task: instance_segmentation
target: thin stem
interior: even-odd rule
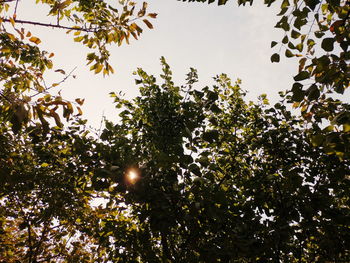
[[[63,78],[60,82],[56,83],[57,85],[57,86],[66,81],[72,74],[77,68],[76,66],[73,70],[72,69],[70,73],[69,71],[69,74],[64,77],[66,78]],[[42,92],[37,92],[36,94],[29,96],[32,98],[38,95],[44,93]],[[53,85],[49,87],[43,92],[47,92],[48,90],[54,88],[52,87],[56,87],[56,85]]]
[[[49,27],[63,29],[70,30],[81,31],[91,33],[96,32],[96,29],[92,29],[80,27],[71,27],[54,24],[37,22],[32,21],[20,20],[15,19],[14,21],[17,23],[23,24],[27,24],[39,26]],[[10,19],[5,18],[4,17],[3,22],[10,22]]]
[[[15,16],[17,12],[17,8],[18,6],[19,0],[16,0],[15,8],[14,10],[14,14]]]

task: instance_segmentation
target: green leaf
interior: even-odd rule
[[[206,141],[211,143],[212,142],[215,140],[217,140],[219,136],[219,134],[217,130],[210,130],[212,131],[208,131],[203,134],[203,139]]]
[[[292,38],[296,39],[299,38],[301,34],[297,31],[296,30],[292,30],[291,33]]]
[[[307,89],[308,98],[311,102],[313,100],[317,100],[319,98],[320,94],[320,92],[316,84],[313,84],[313,86],[312,84],[308,90]]]
[[[305,95],[305,93],[302,89],[303,85],[299,83],[297,83],[297,82],[293,84],[292,91],[293,95],[292,96],[292,101],[297,102],[299,102],[303,100]]]
[[[335,39],[333,38],[324,38],[322,42],[321,46],[325,51],[329,52],[333,51],[334,47],[334,45]]]
[[[274,62],[278,63],[280,60],[280,55],[276,53],[272,55],[271,58],[271,62],[274,63]]]
[[[296,49],[300,52],[304,51],[303,50],[303,43],[300,43],[296,45]]]
[[[322,145],[323,141],[325,140],[325,136],[321,134],[318,134],[311,137],[311,142],[314,146],[318,146]]]
[[[285,54],[286,57],[291,58],[289,57],[294,57],[294,54],[288,49],[286,49]]]
[[[225,5],[228,0],[219,0],[218,3],[218,5]]]
[[[319,0],[305,0],[306,5],[312,10],[313,10],[317,7],[316,6],[320,4],[322,2]]]
[[[309,78],[310,77],[310,73],[307,71],[303,71],[301,72],[295,76],[294,75],[294,80],[297,81],[301,81]]]
[[[271,48],[272,48],[278,44],[276,41],[272,41],[271,44]]]

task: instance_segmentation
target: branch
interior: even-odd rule
[[[28,219],[27,227],[29,248],[28,254],[29,258],[28,261],[29,259],[29,263],[32,263],[33,251],[32,242],[31,237],[32,239],[31,231],[31,227],[30,222]]]
[[[14,11],[14,15],[18,14],[17,13],[17,11],[19,0],[16,0],[16,3]]]
[[[96,29],[91,29],[80,27],[72,27],[64,26],[56,24],[45,23],[30,21],[23,20],[19,20],[15,19],[15,23],[26,24],[28,24],[38,26],[49,27],[63,29],[70,30],[81,31],[91,33],[96,32]],[[10,19],[5,18],[4,17],[3,22],[11,22]]]
[[[163,231],[161,231],[161,244],[163,248],[163,252],[165,257],[166,257],[167,260],[171,260],[172,258],[168,244],[166,236],[166,233]]]
[[[74,69],[70,71],[60,82],[56,83],[58,85],[53,85],[47,88],[42,92],[38,92],[30,96],[32,98],[40,94],[45,93],[50,89],[54,88],[54,87],[58,86],[66,81],[73,73],[77,68],[76,66],[75,68],[72,68]]]

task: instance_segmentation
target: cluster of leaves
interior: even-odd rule
[[[197,80],[197,72],[192,68],[184,86],[176,86],[172,80],[172,71],[163,59],[162,85],[158,85],[155,77],[138,68],[136,73],[141,95],[130,102],[112,92],[121,120],[118,124],[107,123],[99,141],[87,137],[83,121],[71,122],[67,131],[50,130],[46,137],[32,133],[14,134],[4,122],[1,126],[0,187],[0,233],[0,260],[4,262],[207,262],[282,262],[311,262],[348,261],[350,256],[349,205],[350,168],[349,161],[325,154],[322,150],[311,146],[307,139],[307,130],[300,128],[300,120],[294,118],[282,103],[269,107],[267,97],[262,95],[258,103],[245,103],[239,80],[233,84],[225,74],[215,77],[215,85],[198,90],[193,88]],[[138,174],[136,179],[129,179],[130,170]],[[93,205],[97,198],[103,198],[100,206]]]
[[[124,204],[129,221],[123,216],[109,217],[102,220],[102,230],[109,238],[104,237],[103,242],[110,248],[109,257],[114,262],[317,262],[349,260],[350,253],[349,210],[349,163],[334,156],[329,156],[319,149],[315,149],[308,143],[306,130],[297,128],[300,121],[292,117],[289,111],[280,103],[271,108],[263,95],[259,104],[245,103],[244,98],[245,93],[239,88],[239,82],[232,84],[225,74],[215,78],[216,83],[212,88],[206,87],[199,91],[191,87],[197,80],[196,70],[192,70],[188,75],[187,84],[179,88],[172,83],[170,67],[163,61],[163,85],[158,85],[154,76],[146,74],[141,68],[137,72],[141,95],[132,101],[127,101],[113,93],[117,108],[122,107],[120,124],[108,123],[101,137],[105,144],[101,156],[106,166],[96,174],[96,189],[106,192],[106,208],[114,212]],[[127,175],[130,168],[139,172],[139,178],[135,181],[128,181]]]
[[[95,197],[91,187],[91,170],[100,165],[98,155],[93,149],[92,142],[84,134],[83,122],[70,123],[70,129],[65,132],[51,130],[46,137],[30,132],[20,135],[14,135],[5,123],[1,123],[0,144],[1,149],[0,158],[0,262],[96,262],[101,259],[101,248],[95,240],[93,228],[104,213],[101,209],[91,207],[91,202]]]
[[[109,5],[104,1],[45,1],[36,2],[50,7],[49,15],[57,17],[57,23],[47,24],[34,21],[25,21],[18,18],[15,11],[20,7],[19,1],[0,2],[0,83],[2,87],[0,91],[0,120],[11,123],[13,132],[17,133],[30,122],[37,124],[37,130],[47,134],[51,123],[56,123],[55,128],[60,130],[63,126],[62,115],[58,112],[59,108],[67,122],[75,116],[83,114],[80,107],[83,103],[83,99],[78,99],[74,102],[67,101],[59,95],[54,96],[50,90],[62,84],[72,73],[67,74],[61,68],[54,71],[65,75],[61,81],[47,85],[44,79],[45,71],[53,69],[52,58],[55,54],[43,51],[38,47],[41,42],[39,37],[33,36],[31,32],[25,29],[21,25],[29,24],[47,27],[54,27],[74,32],[74,41],[81,42],[86,46],[96,51],[87,55],[88,64],[94,64],[89,68],[96,73],[102,73],[106,75],[114,71],[108,61],[109,57],[107,45],[113,43],[121,45],[124,40],[129,43],[130,35],[137,39],[143,30],[136,22],[140,20],[149,28],[154,28],[147,18],[155,18],[156,14],[147,12],[147,4],[143,3],[138,12],[135,11],[136,3],[128,1],[120,1],[121,10]]]
[[[135,12],[136,3],[120,0],[121,10],[108,5],[106,1],[66,0],[36,0],[50,7],[50,14],[58,20],[53,24],[19,20],[15,15],[7,16],[11,1],[17,10],[18,1],[8,0],[0,3],[0,146],[0,262],[311,262],[350,262],[350,208],[349,199],[350,173],[349,152],[350,124],[349,105],[333,98],[329,94],[343,92],[349,84],[349,5],[343,1],[283,1],[278,26],[286,32],[281,44],[287,57],[300,57],[299,70],[292,90],[284,99],[301,108],[302,118],[294,118],[283,102],[270,106],[264,94],[257,103],[246,103],[238,80],[235,84],[224,74],[214,78],[215,84],[200,90],[193,88],[197,80],[197,70],[191,69],[183,86],[174,85],[170,68],[162,57],[162,85],[140,68],[136,72],[140,95],[130,102],[112,92],[117,108],[121,109],[119,124],[108,122],[99,139],[88,138],[85,122],[78,118],[83,100],[77,99],[75,104],[50,94],[50,89],[59,85],[70,75],[59,69],[66,77],[60,82],[47,86],[44,80],[44,72],[53,68],[50,53],[39,49],[40,39],[17,25],[30,24],[67,29],[74,33],[74,39],[97,52],[86,55],[92,71],[107,75],[113,71],[108,62],[107,44],[127,42],[132,35],[136,40],[142,31],[137,20],[152,28],[146,17],[155,18],[156,14],[146,14],[147,3]],[[68,125],[65,130],[58,109],[62,109]],[[278,63],[280,54],[274,54],[270,60]],[[243,5],[253,1],[238,0]],[[221,6],[228,0],[218,0]],[[324,129],[324,119],[330,124]],[[311,125],[302,126],[306,119]]]
[[[312,122],[314,126],[310,133],[313,144],[324,148],[327,153],[337,155],[341,158],[348,158],[350,154],[350,113],[348,107],[344,107],[340,100],[334,99],[334,93],[342,94],[349,87],[350,79],[350,69],[349,65],[350,55],[350,4],[348,0],[327,0],[323,1],[313,0],[308,1],[300,0],[294,1],[282,0],[279,14],[281,18],[275,26],[285,32],[283,39],[279,42],[271,41],[271,48],[279,46],[278,53],[271,55],[271,62],[280,62],[280,53],[283,52],[287,58],[295,57],[299,58],[298,74],[293,77],[295,82],[290,92],[290,102],[294,103],[293,106],[300,109],[303,117],[308,122]],[[238,0],[238,5],[252,4],[253,0]],[[278,1],[272,0],[266,0],[264,4],[268,6]],[[196,0],[199,2],[205,2],[212,3],[217,1]],[[218,1],[219,6],[229,1]]]

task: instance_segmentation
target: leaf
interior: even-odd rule
[[[299,70],[298,71],[300,72],[304,69],[307,58],[303,57],[305,58],[301,58],[299,61]]]
[[[143,21],[147,26],[148,28],[153,29],[153,25],[146,19],[143,19]]]
[[[294,30],[292,30],[291,33],[292,38],[296,39],[299,38],[300,34],[301,35],[298,31]]]
[[[294,83],[292,89],[293,94],[292,96],[292,100],[295,102],[301,102],[304,98],[305,94],[303,90],[302,89],[303,85],[299,83]]]
[[[228,0],[219,0],[218,3],[218,5],[225,5]]]
[[[329,52],[333,51],[334,47],[334,45],[335,39],[333,38],[324,38],[322,42],[321,46],[325,51]]]
[[[78,98],[74,100],[80,105],[83,105],[85,99],[80,99]]]
[[[291,58],[289,57],[294,57],[294,54],[288,49],[286,49],[285,54],[286,57]]]
[[[80,107],[77,107],[78,112],[78,116],[79,114],[81,116],[83,113]]]
[[[64,70],[62,69],[58,69],[54,71],[60,73],[64,75],[66,74]]]
[[[309,89],[307,91],[308,95],[308,99],[311,101],[313,100],[317,100],[319,98],[320,94],[320,92],[316,84],[312,84],[314,85],[311,85]]]
[[[302,52],[303,48],[303,43],[300,43],[296,45],[296,49],[300,52]]]
[[[311,142],[314,146],[318,146],[322,145],[323,142],[325,138],[325,136],[321,134],[318,134],[311,137]]]
[[[274,46],[278,44],[276,41],[272,41],[271,44],[271,48],[275,47]]]
[[[158,14],[154,13],[149,13],[148,16],[152,18],[156,18]]]
[[[350,123],[347,123],[343,124],[343,131],[346,132],[350,132]]]
[[[310,77],[310,73],[306,71],[303,71],[301,72],[295,76],[294,75],[294,80],[297,81],[301,81],[309,78]]]
[[[211,143],[212,142],[215,140],[217,140],[219,138],[219,134],[217,130],[210,130],[212,131],[208,131],[203,134],[203,139],[206,141]]]
[[[271,58],[271,62],[274,63],[274,62],[278,63],[280,60],[280,55],[276,53],[272,55]]]
[[[10,17],[10,19],[9,19],[12,26],[14,27],[15,26],[15,22],[14,18]]]
[[[102,68],[103,70],[103,65],[101,64],[97,64],[95,68],[94,73],[97,74],[100,72],[101,72]]]
[[[30,41],[38,45],[39,43],[40,45],[41,41],[39,38],[35,37],[31,37],[30,39],[29,37],[29,41]]]
[[[84,36],[78,36],[80,37],[75,37],[74,40],[76,42],[81,42],[84,38]]]

